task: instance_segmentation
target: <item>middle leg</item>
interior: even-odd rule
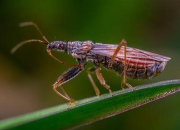
[[[96,66],[94,67],[89,69],[88,72],[88,76],[92,84],[96,94],[98,97],[100,94],[100,92],[93,79],[91,75],[92,72],[96,72],[95,73],[98,79],[102,86],[104,86],[109,92],[111,96],[113,95],[109,85],[106,84],[106,82],[103,77],[100,71],[100,67]]]
[[[97,67],[95,70],[96,75],[102,86],[104,86],[109,92],[112,97],[113,95],[113,94],[111,90],[109,85],[107,85],[105,80],[100,71],[100,67]]]
[[[93,68],[89,68],[87,72],[88,73],[88,77],[94,89],[97,96],[101,95],[100,94],[100,92],[92,77],[91,74],[93,72],[96,70],[96,67],[91,67]]]

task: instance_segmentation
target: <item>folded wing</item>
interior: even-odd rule
[[[172,58],[164,56],[150,52],[141,50],[139,49],[128,47],[126,47],[126,60],[129,62],[136,63],[138,62],[140,64],[152,64],[156,61],[161,62],[166,62],[170,60]],[[91,52],[98,55],[106,56],[111,58],[118,45],[105,44],[97,43],[98,44],[94,44],[92,49],[89,51]],[[115,59],[115,60],[119,60],[123,62],[124,60],[124,46],[122,46],[122,47],[118,53]]]

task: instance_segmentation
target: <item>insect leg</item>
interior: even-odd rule
[[[124,60],[126,64],[126,48],[127,44],[125,40],[123,39],[119,44],[114,52],[113,57],[112,55],[111,60],[108,66],[111,67],[112,67],[112,65],[116,57],[122,46],[124,46]]]
[[[88,73],[88,77],[91,83],[92,84],[96,94],[98,97],[100,94],[100,92],[93,79],[91,75],[91,73],[95,71],[96,69],[96,67],[91,67],[93,68],[89,68],[87,72]]]
[[[111,60],[109,64],[109,67],[112,67],[112,65],[116,57],[122,46],[124,46],[124,68],[123,75],[123,79],[121,83],[121,86],[123,89],[124,85],[125,85],[131,89],[134,90],[134,89],[130,84],[126,82],[126,75],[127,65],[126,61],[127,63],[126,58],[126,48],[127,44],[125,40],[123,39],[119,44],[118,46],[114,52],[113,57],[112,55]]]
[[[69,105],[70,107],[73,103],[74,105],[74,100],[70,98],[64,89],[61,85],[68,81],[72,79],[77,75],[83,70],[84,70],[84,64],[78,64],[80,65],[71,68],[64,72],[57,80],[53,85],[53,89],[55,92],[56,93],[63,98],[70,102]],[[57,87],[60,87],[62,91],[64,94],[60,93],[57,89]]]
[[[100,71],[100,67],[96,67],[95,72],[97,77],[101,84],[102,85],[108,90],[111,96],[113,95],[109,85],[106,84],[106,82],[103,77]]]
[[[131,89],[131,90],[135,90],[134,89],[132,86],[131,84],[130,86],[130,84],[126,82],[126,76],[123,75],[123,81],[122,79],[121,86],[123,90],[124,86],[125,85]]]

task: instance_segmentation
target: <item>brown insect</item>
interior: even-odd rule
[[[21,28],[22,27],[31,25],[35,27],[42,36],[43,40],[32,39],[30,40],[24,41],[20,43],[12,49],[12,52],[15,52],[18,48],[24,44],[32,42],[38,42],[43,43],[47,45],[47,51],[50,56],[60,63],[73,67],[70,68],[61,75],[53,85],[53,90],[60,96],[70,102],[69,106],[74,103],[74,99],[70,98],[62,86],[64,83],[70,80],[76,76],[82,71],[84,70],[85,66],[85,62],[93,62],[95,67],[88,69],[88,76],[94,88],[96,95],[100,95],[100,92],[93,79],[90,73],[95,72],[96,75],[102,86],[103,86],[109,91],[110,95],[113,95],[109,85],[107,85],[100,71],[100,65],[102,64],[105,68],[109,70],[113,70],[123,77],[121,84],[122,89],[125,85],[133,90],[133,88],[130,84],[126,82],[126,78],[141,79],[149,79],[155,76],[160,73],[164,70],[166,64],[171,58],[157,54],[130,47],[127,47],[127,44],[125,40],[123,40],[117,45],[97,43],[95,44],[91,41],[72,41],[67,42],[61,41],[57,41],[49,42],[41,32],[36,24],[32,22],[25,22],[20,24]],[[78,64],[76,65],[63,62],[58,59],[54,56],[53,56],[51,52],[52,50],[63,51],[73,56],[77,60]],[[57,87],[60,87],[63,93],[60,93],[57,89]]]

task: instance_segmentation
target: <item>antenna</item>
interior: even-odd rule
[[[47,43],[41,40],[35,39],[31,39],[29,40],[23,41],[18,44],[14,47],[12,49],[10,52],[13,53],[19,48],[23,45],[27,43],[36,42],[44,43],[47,44]]]
[[[12,47],[11,53],[13,53],[23,45],[29,43],[34,42],[38,42],[43,43],[47,45],[51,43],[46,39],[46,38],[37,25],[38,24],[36,24],[33,22],[22,22],[24,23],[20,23],[19,26],[21,27],[30,26],[34,26],[38,32],[39,32],[43,39],[44,40],[32,39],[23,41],[18,44],[13,48]],[[51,50],[47,49],[47,51],[50,56],[61,64],[67,65],[70,66],[77,66],[77,65],[64,62],[63,62],[58,59],[53,55],[52,56]]]
[[[44,40],[44,42],[45,40],[48,44],[49,42],[43,34],[37,25],[38,24],[36,24],[33,22],[22,22],[24,23],[20,23],[19,26],[21,27],[30,26],[34,26],[36,29],[40,34]]]

